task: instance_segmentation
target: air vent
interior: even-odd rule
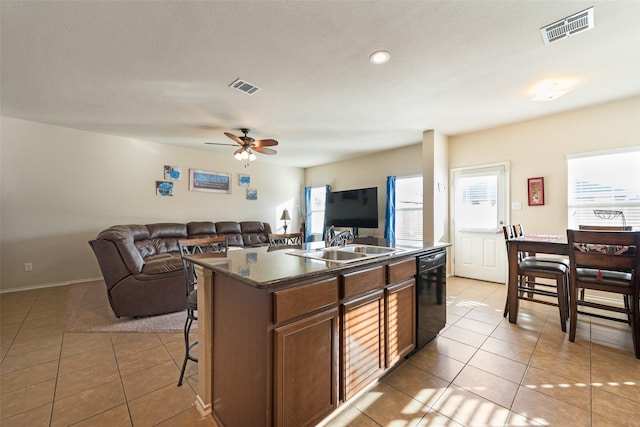
[[[594,27],[594,9],[593,7],[568,17],[540,29],[545,44],[549,44],[556,41],[566,38],[590,29]]]
[[[235,89],[236,89],[240,91],[249,95],[252,95],[261,90],[260,88],[256,86],[241,79],[238,79],[228,86]]]

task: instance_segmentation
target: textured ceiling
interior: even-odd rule
[[[1,115],[86,130],[218,152],[231,157],[234,147],[204,145],[205,142],[232,143],[222,132],[239,134],[238,127],[249,127],[255,138],[274,138],[280,142],[277,156],[258,155],[260,161],[306,167],[420,142],[423,131],[433,129],[450,136],[640,94],[640,1],[264,1],[5,1],[0,1],[1,37]],[[545,47],[539,28],[594,5],[596,28]],[[572,78],[577,88],[555,101],[531,102],[530,88],[537,82],[552,78]],[[252,97],[227,87],[238,77],[263,88]],[[367,57],[378,48],[388,50],[392,56],[388,64],[374,66]]]

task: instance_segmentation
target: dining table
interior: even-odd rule
[[[531,256],[537,254],[546,254],[562,256],[568,256],[568,247],[566,235],[534,234],[530,234],[519,237],[506,240],[508,259],[508,279],[507,302],[509,321],[511,323],[517,323],[519,300],[517,296],[518,292],[518,253],[524,252]]]

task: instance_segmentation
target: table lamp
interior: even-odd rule
[[[287,227],[288,229],[287,222],[291,220],[291,218],[287,209],[285,208],[282,213],[280,219],[284,221],[284,227],[283,225],[284,233],[288,232],[287,231]]]

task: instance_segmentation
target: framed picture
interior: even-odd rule
[[[181,176],[181,172],[180,168],[174,166],[166,165],[164,167],[164,179],[167,180],[175,180],[175,181],[179,180]]]
[[[543,177],[539,177],[535,178],[528,178],[528,206],[539,206],[544,205],[544,181]]]
[[[232,175],[228,173],[213,172],[194,169],[190,169],[190,182],[189,191],[198,191],[220,193],[231,194],[231,181]]]
[[[247,191],[247,199],[250,200],[257,200],[258,196],[257,189],[252,188],[248,188]]]
[[[239,186],[244,187],[249,187],[250,183],[250,176],[248,175],[240,174],[239,177]]]
[[[173,182],[167,181],[156,181],[156,195],[159,196],[173,196],[174,185]]]

